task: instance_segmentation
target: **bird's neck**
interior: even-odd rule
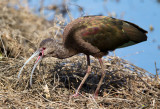
[[[55,48],[57,48],[56,51],[56,58],[63,59],[68,58],[72,56],[77,54],[78,53],[71,49],[67,49],[66,46],[65,48],[63,44],[59,43],[57,47]]]

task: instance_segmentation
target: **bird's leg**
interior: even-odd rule
[[[99,60],[100,65],[102,69],[102,70],[101,74],[102,72],[101,78],[96,89],[94,96],[97,97],[98,95],[99,90],[102,84],[103,80],[105,76],[105,72],[103,63],[101,58],[97,59]]]
[[[73,95],[74,97],[78,96],[78,94],[82,86],[88,77],[91,72],[90,59],[89,55],[87,55],[87,70],[86,74],[80,84],[76,91],[77,92]]]

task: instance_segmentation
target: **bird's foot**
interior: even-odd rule
[[[98,98],[98,92],[95,92],[93,97],[96,99]]]
[[[98,95],[95,95],[94,93],[94,97],[93,95],[94,99],[98,99]]]
[[[71,96],[73,97],[78,97],[79,95],[77,91],[76,93]]]

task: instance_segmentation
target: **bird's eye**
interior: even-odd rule
[[[42,53],[39,53],[39,56],[42,56]]]
[[[43,47],[42,49],[44,50],[47,49]]]

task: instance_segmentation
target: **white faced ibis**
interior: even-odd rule
[[[21,69],[19,73],[18,78],[20,77],[21,72],[23,68],[34,56],[39,55],[39,56],[35,64],[31,73],[30,84],[31,86],[32,82],[32,75],[34,70],[36,66],[42,58],[43,57],[55,57],[61,59],[67,58],[77,54],[80,53],[84,53],[87,57],[87,64],[88,66],[86,74],[84,78],[80,84],[74,96],[78,95],[80,89],[91,72],[90,59],[90,55],[91,55],[99,60],[100,65],[102,69],[102,75],[95,92],[95,96],[97,96],[102,83],[105,76],[105,72],[103,64],[101,58],[109,53],[108,52],[108,51],[112,51],[116,49],[116,48],[120,48],[125,47],[148,40],[146,35],[147,31],[134,24],[127,21],[117,19],[109,17],[103,16],[84,16],[86,17],[81,17],[73,21],[66,26],[63,33],[63,43],[60,43],[55,40],[51,38],[46,39],[41,42],[40,45],[39,49],[26,61],[24,65]]]

